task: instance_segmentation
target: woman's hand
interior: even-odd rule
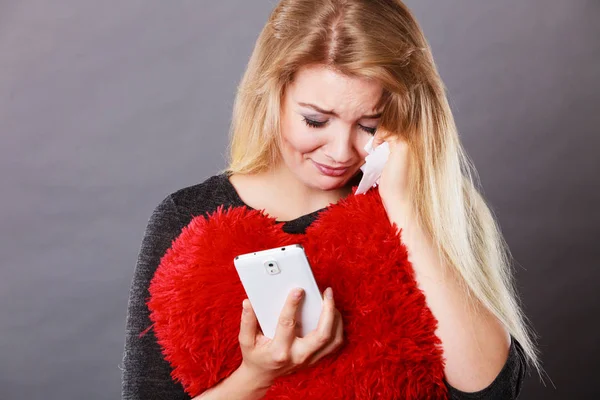
[[[407,187],[408,177],[408,162],[409,148],[408,144],[403,138],[384,133],[377,133],[373,143],[373,148],[385,141],[389,144],[390,154],[382,172],[379,182],[378,189],[383,203],[388,211],[391,204],[398,204],[405,205],[409,204],[410,198]]]
[[[302,338],[295,336],[297,322],[296,315],[304,293],[302,289],[296,289],[290,292],[279,318],[279,322],[273,339],[266,338],[260,331],[256,317],[248,299],[244,299],[239,337],[239,341],[243,357],[242,368],[254,376],[257,381],[266,386],[270,386],[277,377],[289,374],[313,364],[328,354],[338,349],[343,343],[343,325],[341,315],[335,307],[332,291],[329,287],[325,292],[322,310],[317,328]]]

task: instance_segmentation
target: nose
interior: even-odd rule
[[[351,161],[353,154],[353,149],[352,136],[351,132],[337,132],[332,139],[326,153],[329,158],[333,160],[336,165],[338,164],[347,165]]]

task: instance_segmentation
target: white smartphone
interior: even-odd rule
[[[305,293],[297,315],[296,336],[303,337],[317,327],[322,307],[322,297],[303,248],[299,243],[241,255],[234,258],[234,264],[243,286],[257,317],[258,322],[264,335],[272,339],[274,337],[279,317],[290,291],[297,287],[303,288]]]

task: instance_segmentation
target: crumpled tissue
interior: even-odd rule
[[[374,137],[372,137],[363,148],[369,153],[365,159],[365,164],[359,168],[363,171],[363,176],[359,184],[355,194],[362,194],[367,192],[372,187],[377,186],[385,164],[390,153],[388,142],[383,142],[374,149],[372,148]]]

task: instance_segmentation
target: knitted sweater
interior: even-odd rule
[[[221,205],[237,207],[245,206],[249,208],[241,199],[225,173],[214,176],[199,184],[181,189],[167,196],[155,209],[150,218],[144,234],[130,291],[127,318],[125,348],[123,359],[122,398],[130,400],[190,399],[180,384],[173,381],[171,377],[171,367],[165,360],[152,330],[146,331],[152,324],[146,302],[149,296],[148,288],[162,257],[186,225],[196,216],[212,213]],[[522,349],[518,342],[513,338],[506,364],[496,378],[487,388],[475,393],[464,393],[447,384],[450,399],[517,399],[526,368]],[[311,213],[286,222],[282,228],[288,233],[304,233],[307,227],[314,221],[321,210]]]

